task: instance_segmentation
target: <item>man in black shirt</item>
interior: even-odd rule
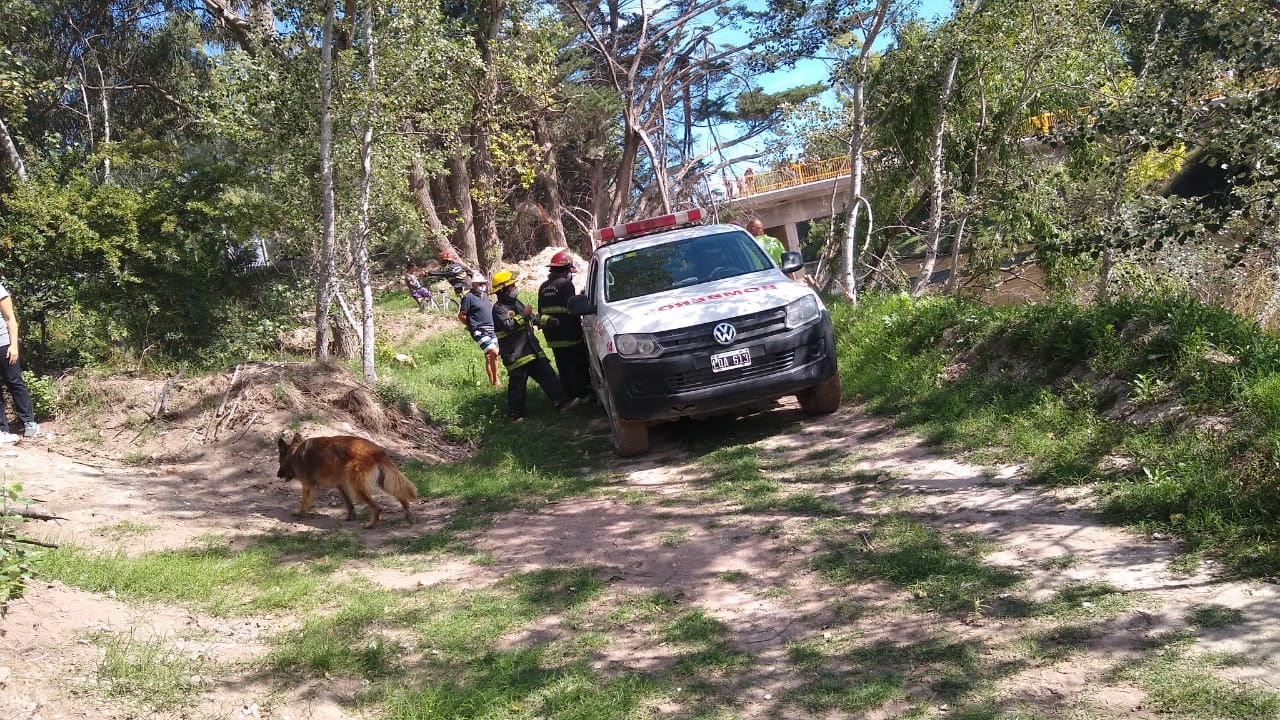
[[[580,316],[570,315],[567,306],[576,291],[573,281],[574,260],[566,250],[554,255],[550,261],[548,278],[540,287],[538,293],[538,311],[547,344],[554,355],[561,382],[569,396],[575,398],[587,398],[591,392],[587,350],[584,341]]]
[[[498,375],[499,346],[494,324],[493,307],[485,292],[487,281],[483,275],[476,274],[470,277],[470,291],[462,296],[459,309],[458,318],[467,328],[470,335],[484,353],[488,380],[493,387],[501,387]]]

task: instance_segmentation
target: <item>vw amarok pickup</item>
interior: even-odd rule
[[[610,420],[616,450],[623,456],[645,453],[649,447],[648,426],[667,420],[723,414],[792,394],[806,413],[821,414],[837,411],[842,396],[832,326],[828,311],[814,291],[784,275],[802,268],[800,253],[787,252],[779,269],[743,228],[732,225],[697,225],[705,213],[696,209],[598,230],[584,294],[572,299],[568,310],[582,316],[595,391]]]

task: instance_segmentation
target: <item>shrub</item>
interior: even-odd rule
[[[56,417],[61,409],[60,398],[53,377],[27,374],[25,378],[26,384],[30,392],[35,416],[41,420]]]

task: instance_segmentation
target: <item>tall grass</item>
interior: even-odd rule
[[[896,415],[898,423],[922,432],[935,442],[991,460],[1026,461],[1034,478],[1050,484],[1098,483],[1104,508],[1116,520],[1183,535],[1192,548],[1215,552],[1240,574],[1262,575],[1280,572],[1280,495],[1275,492],[1274,474],[1280,463],[1280,339],[1233,314],[1186,297],[1128,298],[1096,307],[1057,303],[996,309],[958,298],[869,297],[858,306],[833,306],[845,390],[875,412]]]

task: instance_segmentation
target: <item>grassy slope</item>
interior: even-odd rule
[[[1035,480],[1057,484],[1097,483],[1105,512],[1115,520],[1186,537],[1193,561],[1203,550],[1218,554],[1240,575],[1256,576],[1280,573],[1280,499],[1274,475],[1280,462],[1280,341],[1230,313],[1183,298],[1124,300],[1098,307],[1050,304],[1013,308],[992,308],[957,299],[886,297],[835,309],[845,392],[865,402],[872,412],[896,414],[899,424],[919,430],[939,444],[990,461],[1026,462]]]

